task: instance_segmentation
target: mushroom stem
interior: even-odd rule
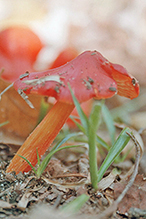
[[[57,101],[55,105],[53,107],[41,122],[29,136],[13,158],[6,171],[7,173],[10,172],[15,171],[17,175],[20,171],[22,172],[26,172],[30,170],[31,168],[28,163],[19,156],[17,155],[20,155],[24,157],[31,162],[32,165],[35,166],[37,162],[37,158],[36,149],[38,150],[39,156],[42,156],[53,141],[57,135],[74,108],[74,104],[70,104]]]

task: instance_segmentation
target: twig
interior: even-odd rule
[[[53,206],[55,210],[56,209],[58,209],[56,208],[60,205],[63,195],[64,194],[59,194],[57,197],[57,198]]]
[[[138,168],[140,160],[140,148],[141,148],[139,143],[133,134],[131,134],[127,132],[127,133],[131,138],[133,141],[135,145],[136,152],[135,163],[135,167],[133,172],[128,183],[123,191],[119,196],[114,202],[111,206],[110,206],[103,212],[99,215],[98,216],[97,218],[99,219],[104,218],[104,219],[107,218],[113,214],[117,209],[118,205],[122,200],[127,192],[130,188],[134,182],[135,179],[138,172]]]
[[[71,173],[67,174],[63,174],[51,177],[54,178],[59,178],[72,177],[79,177],[86,178],[88,177],[84,175],[79,173]]]
[[[127,185],[120,196],[117,198],[116,202],[119,204],[127,192],[134,182],[135,179],[138,172],[138,168],[140,160],[140,147],[139,143],[133,134],[131,134],[127,132],[127,133],[131,138],[133,141],[135,145],[136,152],[135,163],[135,167],[130,179]]]

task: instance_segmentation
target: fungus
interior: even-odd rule
[[[17,91],[20,90],[27,95],[28,94],[36,94],[55,97],[57,101],[50,111],[36,128],[30,135],[15,155],[7,169],[7,172],[15,171],[17,175],[20,171],[25,172],[30,170],[31,168],[26,161],[21,158],[17,155],[21,155],[30,161],[32,165],[36,165],[37,161],[36,148],[40,156],[42,156],[53,141],[69,116],[74,108],[75,107],[72,98],[68,85],[69,83],[76,97],[80,103],[84,102],[92,98],[101,99],[109,98],[115,95],[116,93],[122,96],[132,99],[137,97],[139,93],[139,87],[138,83],[135,78],[131,76],[127,73],[126,69],[119,65],[111,63],[106,59],[97,51],[85,51],[73,60],[64,65],[60,67],[43,72],[35,72],[25,76],[24,78],[22,77],[14,82],[14,87]],[[85,81],[91,85],[89,90]],[[64,73],[63,75],[60,73]]]
[[[33,71],[33,66],[38,54],[42,48],[44,46],[43,45],[37,35],[27,27],[18,26],[14,26],[6,29],[0,32],[0,69],[4,69],[4,70],[1,75],[1,78],[9,82],[13,82],[14,81],[20,76],[21,72],[25,72],[27,68],[28,71]]]
[[[70,61],[75,58],[78,54],[78,51],[72,47],[68,47],[66,48],[60,52],[56,59],[54,61],[49,68],[49,69],[53,69],[54,68],[59,67],[64,64]]]

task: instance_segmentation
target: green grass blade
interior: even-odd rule
[[[40,166],[40,158],[38,152],[38,147],[36,150],[37,156],[38,166]]]
[[[37,174],[35,174],[39,177],[40,177],[46,168],[52,156],[57,152],[61,150],[72,148],[78,147],[83,145],[71,145],[69,146],[65,146],[52,151],[45,157],[41,164],[38,168],[37,170]]]
[[[106,149],[109,150],[110,147],[109,146],[101,137],[97,135],[96,139],[97,137],[97,142]],[[70,116],[70,117],[72,120],[80,130],[81,131],[86,135],[84,127],[73,118],[73,116]]]
[[[111,140],[111,141],[112,146],[115,142],[115,129],[114,122],[110,113],[107,107],[105,107],[107,106],[103,104],[102,107],[102,114],[103,118],[108,130]]]
[[[97,137],[96,135],[97,129],[100,123],[100,118],[101,106],[99,105],[95,105],[91,113],[89,118],[88,135],[89,153],[89,160],[90,172],[91,182],[94,189],[97,189],[98,174],[97,159],[97,149],[96,145],[97,141],[96,142]]]
[[[35,169],[32,165],[31,162],[24,157],[20,155],[17,155],[26,161],[30,166],[33,170],[36,175],[37,175],[37,171]]]
[[[74,94],[69,84],[69,87],[73,100],[76,107],[78,113],[80,117],[81,123],[85,129],[86,131],[87,133],[88,131],[88,119],[84,112],[83,111],[80,105],[80,104]]]
[[[100,120],[101,116],[101,112],[100,114],[101,110],[101,105],[98,104],[94,106],[89,118],[90,127],[91,126],[93,126],[91,127],[97,131],[98,128],[100,124],[101,118]]]
[[[76,137],[82,134],[83,133],[78,133],[80,132],[76,133],[78,132],[74,133],[71,133],[65,136],[65,138],[61,139],[52,149],[50,152],[54,151],[55,150],[61,146],[63,144],[69,140],[70,138],[75,137]]]
[[[70,213],[73,214],[78,212],[85,203],[89,200],[89,196],[85,194],[84,194],[80,195],[80,196],[76,198],[72,201],[63,207],[61,211],[66,213]]]
[[[127,144],[129,142],[130,138],[130,136],[125,132],[130,132],[129,128],[124,128],[120,134],[114,145],[110,148],[109,152],[106,157],[100,168],[98,172],[98,181],[100,181],[103,176],[105,172],[108,168],[114,161],[115,159],[121,152]]]
[[[2,123],[1,122],[0,127],[1,127],[9,123],[9,121],[6,121]]]
[[[97,140],[96,138],[97,142],[107,150],[109,150],[110,147],[109,146],[101,137],[97,135],[97,138],[96,136]],[[72,120],[80,130],[82,132],[86,135],[86,133],[84,127],[79,123],[71,116],[70,117]]]
[[[61,149],[61,150],[66,148],[67,147],[63,147],[59,149],[60,146],[70,139],[70,138],[75,137],[82,134],[83,133],[72,133],[67,135],[66,136],[66,137],[60,140],[52,149],[48,155],[47,155],[39,166],[37,170],[37,176],[40,177],[43,172],[48,164],[51,158],[57,151]]]
[[[106,149],[109,150],[110,147],[109,146],[102,138],[97,135],[96,136],[96,141],[102,146]]]
[[[78,122],[72,117],[74,116],[70,116],[70,117],[72,120],[80,130],[81,131],[85,134],[86,134],[86,131],[84,127]]]

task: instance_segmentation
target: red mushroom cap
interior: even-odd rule
[[[27,27],[17,26],[13,26],[15,27],[10,27],[0,32],[0,68],[4,68],[4,72],[1,74],[2,78],[9,81],[13,81],[17,79],[20,76],[20,72],[28,70],[32,71],[32,67],[35,61],[40,50],[42,49],[43,45],[37,35]]]
[[[110,98],[118,92],[118,94],[132,99],[138,96],[139,92],[139,87],[138,83],[135,78],[131,77],[123,67],[119,65],[113,64],[103,57],[99,52],[95,51],[86,51],[81,54],[73,60],[64,65],[60,67],[43,72],[36,72],[29,74],[23,76],[13,84],[16,90],[22,91],[27,94],[31,93],[54,97],[58,100],[62,102],[73,103],[73,101],[69,90],[68,83],[69,83],[75,95],[80,103],[88,100],[93,97],[99,99]]]

